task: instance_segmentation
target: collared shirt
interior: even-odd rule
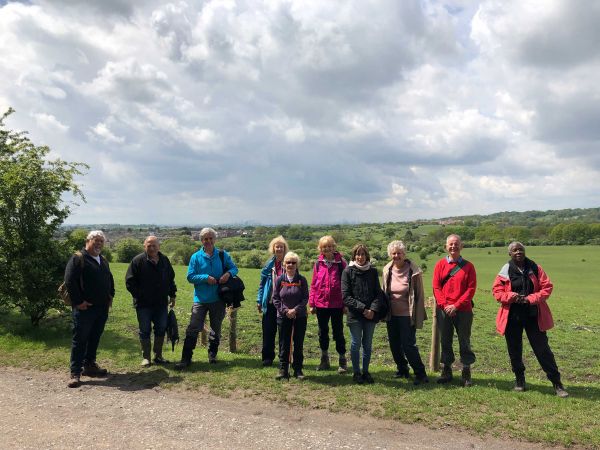
[[[449,263],[461,263],[463,259],[462,256],[459,256],[458,260],[453,260],[448,254],[446,257],[446,261]]]

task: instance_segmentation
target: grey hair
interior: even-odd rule
[[[214,238],[216,239],[217,238],[217,234],[215,230],[214,229],[209,227],[204,227],[200,232],[200,240],[202,240],[205,236],[210,235]]]
[[[154,235],[150,235],[146,237],[144,241],[144,244],[149,241],[152,240],[156,240],[158,244],[159,242],[160,244],[158,237]]]
[[[406,253],[406,247],[402,240],[395,240],[391,242],[390,242],[387,247],[387,253],[389,257],[392,257],[392,253],[394,249],[397,249],[405,253]]]
[[[517,241],[512,241],[508,246],[508,250],[509,254],[513,252],[513,250],[517,247],[522,247],[524,251],[525,249],[525,247],[521,242]]]
[[[106,238],[102,230],[94,230],[89,232],[86,238],[86,242],[90,241],[96,238],[97,237],[101,237],[105,242],[106,240]]]

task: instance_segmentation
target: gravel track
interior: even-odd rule
[[[104,379],[82,378],[83,386],[68,390],[66,374],[0,367],[0,449],[75,449],[79,448],[116,449],[178,449],[187,448],[236,449],[339,449],[505,449],[509,448],[540,449],[545,446],[492,438],[482,438],[448,429],[432,431],[420,425],[406,425],[393,421],[278,405],[255,399],[226,399],[195,391],[170,390],[129,383],[117,374]]]

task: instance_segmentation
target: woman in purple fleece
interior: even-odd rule
[[[276,279],[273,294],[273,304],[277,310],[277,319],[279,335],[279,347],[280,369],[276,379],[289,379],[289,368],[290,362],[294,371],[294,377],[300,380],[304,379],[303,369],[303,344],[307,323],[308,284],[306,278],[298,273],[299,256],[293,252],[289,252],[285,255],[283,264],[285,269],[284,273]],[[293,353],[290,348],[293,341]]]

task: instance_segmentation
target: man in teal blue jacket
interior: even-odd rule
[[[238,270],[228,253],[215,247],[216,233],[213,228],[203,228],[200,233],[200,237],[203,247],[191,256],[188,268],[187,280],[194,285],[194,301],[190,323],[186,331],[186,335],[182,351],[181,361],[176,365],[176,369],[184,369],[190,365],[199,332],[203,329],[207,313],[209,316],[211,329],[215,332],[209,342],[208,353],[209,363],[214,364],[217,360],[218,347],[220,342],[222,322],[225,316],[225,304],[218,294],[218,285],[226,283],[230,276],[237,276]],[[223,258],[219,255],[223,252]]]

